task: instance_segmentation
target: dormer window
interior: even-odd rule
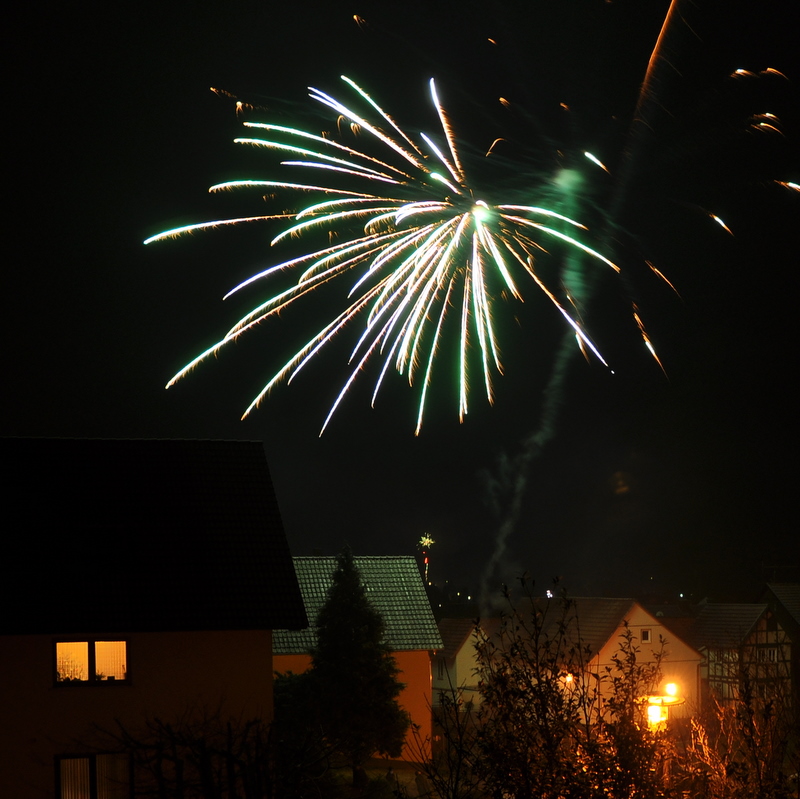
[[[127,647],[125,641],[89,640],[82,641],[56,642],[56,683],[61,684],[75,684],[95,682],[127,681]]]

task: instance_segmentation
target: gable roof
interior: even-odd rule
[[[438,627],[441,637],[443,646],[442,651],[438,653],[448,659],[454,658],[465,644],[471,637],[475,629],[475,622],[469,619],[463,618],[443,618],[438,623]]]
[[[800,584],[796,583],[767,583],[767,591],[770,592],[777,602],[789,615],[797,625],[800,625]]]
[[[16,520],[0,565],[0,631],[8,634],[260,629],[306,626],[307,622],[262,445],[258,442],[218,441],[137,440],[5,439],[0,442],[3,463],[8,464],[6,518]]]
[[[768,606],[763,604],[706,603],[701,609],[690,629],[688,640],[696,648],[734,648],[742,645],[763,614],[768,610]]]
[[[580,631],[581,640],[584,645],[589,647],[593,653],[597,654],[610,639],[618,637],[620,628],[624,620],[629,614],[635,603],[632,598],[580,597],[574,597],[575,613]]]
[[[577,625],[570,625],[570,634],[575,638],[579,632],[582,645],[589,648],[593,654],[598,654],[607,643],[619,637],[623,623],[636,605],[651,618],[654,626],[659,625],[659,620],[654,617],[632,598],[582,597],[570,597],[566,620],[575,620]],[[542,632],[549,637],[555,636],[564,617],[561,600],[536,598],[535,602],[539,611],[545,614],[542,624]],[[498,636],[504,620],[500,618],[481,620],[481,625],[489,636]]]
[[[441,649],[442,643],[414,556],[353,556],[370,601],[383,618],[385,626],[385,643],[395,651],[427,650]],[[326,599],[336,565],[336,558],[332,556],[294,557],[295,569],[311,627],[301,631],[276,630],[273,639],[273,654],[309,654],[316,643],[315,620]]]

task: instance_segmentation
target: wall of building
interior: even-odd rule
[[[276,654],[273,658],[273,666],[274,672],[281,673],[286,673],[291,672],[295,674],[300,674],[304,673],[310,668],[312,660],[310,655],[304,654],[293,654],[289,655],[283,654]]]
[[[633,644],[638,650],[636,654],[637,665],[654,664],[661,649],[661,637],[666,642],[663,648],[664,656],[661,663],[661,680],[659,685],[653,686],[653,694],[663,694],[666,684],[675,683],[678,687],[678,695],[685,700],[683,704],[670,709],[670,718],[688,718],[700,708],[700,666],[703,658],[697,651],[679,639],[656,619],[638,605],[634,605],[627,619],[630,631],[634,635]],[[593,669],[597,668],[602,675],[608,667],[612,676],[616,673],[612,657],[620,651],[623,629],[621,625],[617,636],[612,636],[602,648],[598,657],[593,660]],[[649,631],[650,642],[641,641],[645,630]]]
[[[425,649],[411,651],[395,651],[393,654],[400,672],[397,679],[406,685],[398,697],[398,704],[411,715],[412,724],[418,727],[419,741],[429,739],[431,735],[431,668],[429,654]],[[290,671],[297,674],[305,672],[311,665],[310,655],[297,654],[291,655],[282,654],[274,656],[274,671],[282,673]],[[418,748],[412,729],[407,734],[402,759],[413,761],[418,759]]]
[[[745,641],[728,647],[709,647],[704,649],[705,660],[702,670],[702,679],[704,683],[704,701],[711,702],[712,694],[715,700],[727,703],[736,701],[742,684],[742,676],[745,672],[753,683],[755,699],[776,700],[781,703],[791,704],[796,694],[797,686],[792,687],[792,642],[780,623],[772,613],[765,613],[759,620]]]
[[[633,643],[637,650],[637,663],[642,665],[655,663],[657,654],[661,648],[660,640],[662,636],[666,643],[661,666],[662,678],[658,686],[653,686],[653,693],[662,694],[667,683],[676,683],[680,696],[685,700],[683,704],[670,709],[671,718],[687,718],[700,706],[700,667],[702,655],[679,639],[639,605],[634,604],[628,616],[629,628],[634,637]],[[477,663],[473,635],[461,647],[455,658],[446,661],[440,657],[434,657],[433,668],[434,702],[436,690],[449,687],[448,676],[459,688],[464,688],[463,697],[480,704],[481,699],[477,689],[477,678],[475,674]],[[616,634],[612,635],[586,669],[587,673],[607,674],[612,678],[617,672],[613,660],[614,656],[619,653],[623,628],[621,624]],[[604,679],[601,694],[606,697],[611,693],[611,679]],[[644,630],[649,631],[649,642],[643,644],[642,639]],[[440,677],[440,661],[446,669]]]
[[[453,658],[447,659],[440,653],[432,658],[433,682],[433,705],[439,704],[437,693],[441,691],[447,691],[457,687],[460,691],[461,701],[479,704],[481,699],[477,686],[478,680],[475,670],[476,664],[474,645],[475,640],[474,635],[470,635]]]
[[[223,716],[244,720],[259,717],[269,721],[272,717],[271,631],[227,631],[219,632],[141,633],[93,636],[99,640],[126,640],[127,646],[126,680],[60,684],[55,681],[56,640],[89,640],[92,636],[0,636],[0,660],[3,678],[0,685],[0,796],[53,799],[55,795],[55,756],[77,755],[108,747],[100,730],[114,730],[118,718],[132,733],[141,728],[147,718],[176,719],[185,713],[198,714],[220,711]]]

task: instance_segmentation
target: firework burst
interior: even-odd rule
[[[423,132],[416,139],[404,131],[354,80],[341,78],[355,94],[360,112],[317,89],[309,89],[311,97],[337,114],[339,128],[344,124],[384,152],[378,155],[298,128],[249,121],[243,124],[265,138],[238,138],[235,142],[276,151],[287,158],[280,164],[325,176],[322,180],[292,182],[281,180],[238,180],[211,186],[211,192],[250,187],[311,197],[311,203],[294,212],[217,220],[168,230],[146,240],[145,244],[198,230],[253,221],[281,219],[290,223],[272,240],[273,245],[296,236],[312,238],[321,230],[329,232],[329,245],[272,266],[236,286],[227,296],[285,269],[300,272],[295,284],[252,309],[218,342],[191,361],[170,380],[169,387],[210,356],[311,291],[337,278],[351,277],[346,307],[297,351],[266,384],[244,412],[245,418],[280,380],[291,380],[344,328],[359,320],[363,326],[350,356],[351,372],[322,425],[323,432],[349,388],[369,361],[380,361],[373,402],[390,367],[421,386],[415,432],[419,434],[436,355],[448,325],[458,330],[458,410],[461,420],[468,411],[471,352],[477,352],[483,393],[492,402],[494,377],[502,372],[494,313],[499,300],[522,300],[525,287],[533,282],[573,329],[579,348],[605,362],[560,288],[548,282],[537,262],[555,242],[591,257],[601,267],[620,272],[617,265],[581,240],[586,228],[576,220],[543,206],[492,202],[469,184],[451,125],[431,79],[429,92],[441,127],[440,144]]]

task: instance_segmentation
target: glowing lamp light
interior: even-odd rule
[[[668,708],[669,707],[657,704],[649,704],[647,708],[647,714],[648,724],[653,728],[657,727],[668,720]]]
[[[678,696],[679,686],[675,683],[671,682],[664,685],[664,695],[652,695],[645,697],[643,701],[647,702],[646,714],[649,727],[654,731],[663,728],[669,720],[669,712],[670,708],[685,703],[685,698]]]

